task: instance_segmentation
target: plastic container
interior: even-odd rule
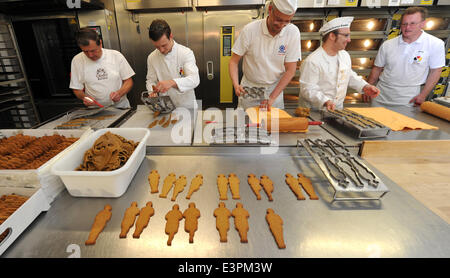
[[[125,193],[131,181],[136,173],[146,154],[146,142],[150,134],[149,130],[145,128],[109,128],[97,130],[93,133],[74,148],[68,152],[55,163],[52,168],[52,173],[59,176],[63,182],[70,195],[77,197],[119,197]],[[112,171],[74,171],[82,163],[85,152],[93,146],[95,141],[102,135],[108,131],[139,143],[126,163],[119,169]]]

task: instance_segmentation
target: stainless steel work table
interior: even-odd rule
[[[79,247],[80,257],[381,257],[450,257],[450,226],[377,170],[373,169],[391,191],[379,201],[347,202],[337,202],[330,204],[332,193],[328,183],[313,160],[293,147],[280,147],[276,154],[263,156],[259,147],[148,147],[147,155],[125,194],[117,199],[93,198],[78,198],[70,196],[66,190],[54,201],[50,210],[40,215],[1,257],[68,257]],[[219,202],[216,178],[219,173],[235,173],[240,179],[240,201],[250,213],[248,243],[242,245],[231,217],[227,243],[220,243],[213,213]],[[151,169],[157,169],[161,175],[160,188],[163,179],[171,172],[187,175],[189,184],[195,174],[202,173],[205,181],[199,191],[193,194],[191,200],[185,199],[190,184],[178,196],[175,202],[170,201],[171,191],[166,199],[159,198],[157,194],[150,194],[147,176]],[[171,246],[166,246],[167,236],[164,231],[165,223],[164,216],[175,203],[179,204],[183,212],[190,202],[195,202],[201,214],[193,245],[188,243],[188,235],[184,230],[184,220],[180,221],[180,226]],[[119,239],[120,226],[124,212],[134,200],[141,208],[148,201],[152,201],[155,213],[140,239],[132,239],[133,227],[125,239]],[[311,178],[320,200],[310,200],[298,201],[284,181],[284,173],[296,174],[300,172]],[[248,185],[246,177],[250,173],[267,175],[275,182],[274,202],[269,202],[265,193],[261,190],[262,200],[258,201]],[[84,245],[95,216],[106,204],[112,205],[112,218],[93,246]],[[284,238],[288,248],[282,250],[278,249],[266,223],[265,216],[266,208],[271,208],[284,219]],[[232,200],[229,192],[229,200],[225,202],[228,209],[232,210],[238,201]]]
[[[450,123],[447,121],[421,111],[419,107],[393,106],[386,106],[386,108],[430,125],[437,126],[439,130],[421,130],[399,131],[391,131],[386,137],[370,139],[363,139],[366,140],[446,140],[450,139]],[[346,145],[358,145],[364,140],[350,136],[348,132],[337,126],[326,123],[321,127],[332,134],[339,140]],[[320,112],[316,111],[311,111],[310,119],[321,120]],[[349,107],[357,107],[360,105],[352,105]],[[294,112],[288,110],[291,114]]]

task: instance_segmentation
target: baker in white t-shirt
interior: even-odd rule
[[[156,49],[147,57],[147,68],[146,87],[148,92],[151,92],[150,97],[168,95],[176,107],[184,107],[190,109],[195,109],[198,107],[194,90],[199,85],[200,81],[199,72],[193,51],[186,47],[175,42],[171,29],[167,22],[161,19],[157,19],[151,22],[149,29],[149,38]]]
[[[375,84],[380,89],[381,93],[377,98],[372,100],[372,105],[376,106],[391,105],[419,105],[424,102],[431,91],[440,78],[442,68],[445,64],[445,51],[444,42],[438,38],[431,35],[422,30],[425,24],[425,20],[427,15],[427,10],[422,7],[410,7],[402,14],[401,23],[401,35],[387,41],[382,44],[379,50],[371,72],[368,79],[368,83]]]
[[[300,31],[296,26],[290,23],[297,9],[297,0],[273,0],[269,5],[267,18],[254,21],[246,25],[241,31],[232,49],[232,55],[229,65],[229,70],[235,93],[239,98],[238,107],[243,107],[242,100],[242,96],[245,92],[244,87],[264,87],[266,92],[265,99],[261,102],[260,107],[269,108],[272,106],[278,108],[284,109],[283,90],[294,77],[296,70],[296,63],[301,59],[300,36]],[[238,63],[243,56],[243,77],[240,84],[238,74]]]
[[[90,28],[83,28],[78,31],[76,38],[77,42],[82,51],[72,59],[70,87],[76,96],[87,106],[96,105],[90,99],[96,101],[105,106],[113,105],[118,108],[130,108],[130,103],[125,95],[132,89],[133,83],[132,77],[135,73],[123,55],[119,52],[115,50],[107,49],[102,48],[102,42],[96,31]]]

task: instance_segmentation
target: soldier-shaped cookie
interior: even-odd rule
[[[164,180],[161,195],[160,193],[159,197],[164,198],[166,198],[168,193],[171,189],[176,180],[176,176],[174,173],[170,173]]]
[[[152,202],[150,201],[146,203],[146,206],[141,209],[137,221],[136,220],[135,230],[133,234],[133,238],[139,238],[142,232],[147,226],[152,215],[153,217],[154,213],[154,210],[152,206]]]
[[[240,189],[239,191],[240,182],[239,178],[233,173],[231,173],[228,178],[231,191],[233,200],[234,199],[240,199]]]
[[[185,231],[190,234],[189,235],[189,243],[193,243],[194,235],[198,228],[198,219],[200,216],[200,211],[195,207],[195,203],[191,202],[190,204],[189,202],[189,208],[184,211],[183,216],[185,219]]]
[[[140,211],[138,207],[137,206],[137,202],[132,202],[130,207],[126,209],[121,225],[121,232],[119,236],[121,238],[126,238],[127,234],[129,230],[134,224],[137,215],[139,215]]]
[[[274,191],[273,183],[268,176],[264,175],[262,175],[260,180],[260,184],[261,184],[269,199],[269,201],[273,201],[272,195],[273,189]]]
[[[103,210],[99,212],[96,216],[90,232],[89,235],[88,240],[86,240],[85,245],[94,245],[99,235],[103,230],[107,223],[111,218],[112,212],[111,214],[112,207],[108,204],[106,205],[105,205]]]
[[[200,187],[203,183],[203,177],[201,174],[197,174],[196,176],[191,182],[188,193],[186,197],[186,199],[190,199],[193,193],[199,190]]]
[[[298,200],[305,200],[305,198],[302,193],[301,187],[300,187],[298,179],[293,177],[291,174],[288,173],[284,176],[286,176],[286,179],[285,180],[287,184],[297,197]]]
[[[248,241],[247,237],[247,233],[249,229],[248,219],[250,216],[247,210],[244,209],[242,203],[238,203],[237,202],[236,207],[232,212],[232,216],[234,217],[234,222],[236,230],[239,232],[240,238],[240,242],[243,243],[247,243]]]
[[[253,174],[249,174],[248,177],[248,183],[250,186],[252,190],[255,194],[257,198],[257,200],[261,200],[261,197],[260,192],[262,188],[261,189],[260,180]]]
[[[311,200],[318,200],[319,198],[316,194],[311,182],[310,179],[309,179],[300,173],[296,176],[298,176],[298,180],[301,185],[306,192],[309,196]]]
[[[173,192],[173,197],[172,195],[171,201],[175,201],[178,194],[183,191],[187,183],[187,181],[186,176],[182,175],[180,175],[180,176],[175,182],[175,184]]]
[[[220,242],[227,242],[227,233],[229,229],[229,218],[231,217],[231,213],[226,207],[224,202],[220,202],[218,207],[214,211],[214,215],[216,218],[216,228],[219,232],[220,240]]]
[[[155,193],[159,192],[158,188],[159,184],[160,176],[157,170],[152,170],[148,177],[149,185],[150,183],[151,193]]]
[[[278,215],[274,213],[273,209],[269,208],[268,210],[267,208],[266,220],[269,225],[270,230],[274,237],[277,244],[280,249],[282,249],[286,248],[283,237],[283,222],[282,218]]]
[[[175,234],[178,232],[179,225],[179,221],[183,219],[183,215],[179,209],[179,205],[175,204],[172,210],[167,213],[165,217],[166,221],[165,232],[169,237],[167,243],[168,247],[169,245],[170,247]]]
[[[222,200],[228,200],[227,196],[228,188],[228,178],[223,174],[219,174],[217,179],[217,183],[219,192],[219,199]]]

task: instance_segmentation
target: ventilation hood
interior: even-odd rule
[[[69,11],[90,10],[95,10],[104,9],[104,3],[100,0],[0,0],[0,13],[7,14],[25,14],[30,13],[53,12],[65,12]],[[77,8],[78,5],[81,8]]]

